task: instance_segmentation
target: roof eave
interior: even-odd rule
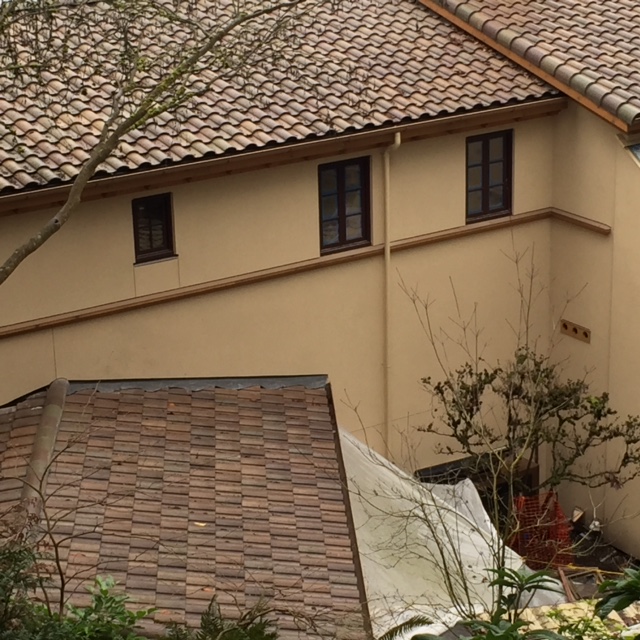
[[[391,144],[397,131],[401,133],[405,142],[506,124],[512,122],[553,115],[567,107],[565,96],[546,96],[520,102],[446,115],[310,140],[304,140],[272,147],[201,159],[162,167],[148,168],[112,176],[94,178],[88,184],[83,194],[83,200],[93,200],[192,182],[295,162],[312,160],[349,153],[357,153]],[[63,204],[71,187],[69,184],[0,194],[0,216],[52,208]]]

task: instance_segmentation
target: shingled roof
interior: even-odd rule
[[[97,170],[98,177],[293,143],[543,98],[557,94],[551,87],[412,0],[346,1],[338,3],[318,3],[306,21],[311,27],[301,33],[296,56],[266,73],[260,69],[241,80],[217,80],[191,112],[182,110],[179,123],[172,114],[163,114],[142,130],[129,134],[116,152]],[[6,76],[1,82],[0,107],[0,194],[71,182],[97,140],[108,106],[109,80],[99,78],[69,98],[69,86],[52,77],[44,88],[35,85],[18,90]],[[200,0],[198,10],[206,13],[209,0]]]
[[[422,0],[425,5],[432,8],[462,27],[466,26],[468,32],[488,42],[517,62],[522,63],[541,77],[611,121],[624,131],[632,132],[640,129],[640,14],[637,3],[628,0]]]
[[[166,621],[184,621],[195,626],[214,593],[225,615],[232,618],[264,596],[278,612],[279,637],[285,640],[315,636],[364,639],[368,620],[337,431],[325,378],[296,379],[143,381],[71,385],[68,391],[46,488],[45,510],[58,540],[72,601],[81,604],[87,599],[85,588],[96,575],[110,575],[120,582],[137,606],[158,607],[146,632],[158,632]],[[29,458],[46,399],[43,392],[0,411],[0,512],[5,512],[20,499]]]

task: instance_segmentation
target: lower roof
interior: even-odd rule
[[[99,384],[73,384],[67,389],[52,462],[46,486],[44,510],[58,539],[71,601],[82,605],[87,598],[86,587],[96,575],[112,575],[127,591],[135,607],[157,607],[146,632],[161,631],[165,622],[176,621],[195,625],[214,594],[225,616],[232,618],[264,597],[274,612],[281,639],[309,637],[321,632],[344,638],[363,639],[368,625],[364,593],[330,392],[322,376],[292,379],[252,379],[147,381]],[[24,480],[34,445],[41,437],[40,425],[44,405],[50,402],[42,391],[0,412],[0,512],[7,513],[24,494]]]

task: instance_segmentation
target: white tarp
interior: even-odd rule
[[[456,485],[427,485],[410,476],[346,432],[341,432],[341,443],[350,492],[350,498],[371,618],[375,637],[418,614],[428,617],[434,624],[416,629],[411,633],[442,633],[467,614],[492,610],[493,590],[489,585],[493,578],[489,569],[501,564],[512,569],[525,569],[521,557],[501,544],[472,482],[467,480]],[[558,602],[556,594],[537,593],[531,606]],[[505,556],[498,564],[495,556],[499,549]]]

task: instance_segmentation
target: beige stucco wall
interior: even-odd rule
[[[616,153],[619,147],[616,143],[616,130],[612,127],[585,109],[574,103],[570,103],[570,107],[555,118],[553,202],[555,206],[604,223],[611,225],[614,219],[616,182]]]
[[[392,197],[393,207],[392,238],[395,240],[464,225],[465,221],[465,141],[467,133],[434,138],[404,145],[392,156]],[[547,118],[514,124],[514,135],[513,211],[517,214],[550,206],[552,197],[552,153],[553,119]],[[481,133],[508,128],[509,127],[487,128]]]
[[[375,446],[384,451],[383,257],[377,255],[366,260],[94,320],[0,341],[0,359],[11,366],[2,368],[1,402],[39,387],[58,374],[72,379],[329,374],[332,383],[340,422],[357,432],[364,423]],[[177,258],[135,266],[130,201],[140,193],[88,203],[57,236],[23,265],[1,290],[0,324],[4,325],[213,280],[230,277],[319,257],[317,186],[317,160],[172,187]],[[424,411],[425,399],[417,381],[433,368],[428,357],[415,358],[425,345],[418,320],[398,284],[398,274],[438,301],[437,322],[446,322],[454,307],[449,291],[452,277],[466,305],[479,301],[490,353],[505,353],[499,340],[506,319],[516,309],[510,296],[516,271],[503,254],[535,246],[542,281],[549,278],[549,221],[540,221],[509,231],[501,230],[393,254],[391,303],[390,362],[392,431],[403,427],[403,417]],[[464,225],[465,133],[403,144],[391,157],[391,237],[396,240]],[[553,118],[515,123],[514,211],[520,213],[551,205]],[[44,220],[49,211],[6,218],[0,221],[0,251],[6,253]],[[373,244],[383,243],[383,150],[372,150],[372,214]],[[419,450],[420,465],[434,458],[431,444]],[[547,310],[541,307],[538,320],[542,331],[546,331]],[[389,440],[401,458],[400,437],[391,433]],[[358,405],[358,415],[346,405]]]
[[[542,221],[514,229],[504,230],[403,252],[393,258],[394,275],[391,296],[391,424],[388,432],[383,425],[383,265],[381,256],[245,287],[84,322],[0,342],[3,358],[9,347],[19,354],[19,340],[38,340],[28,348],[33,355],[23,367],[14,355],[14,367],[40,372],[35,385],[16,378],[20,394],[59,375],[72,379],[104,379],[166,377],[278,376],[327,373],[332,383],[339,422],[384,452],[387,441],[393,457],[408,468],[434,462],[434,444],[421,435],[416,439],[415,427],[423,425],[429,400],[419,386],[421,376],[441,374],[425,339],[418,317],[400,285],[400,278],[434,301],[433,321],[450,331],[454,306],[449,277],[454,283],[466,315],[478,303],[478,324],[486,357],[508,357],[511,346],[502,340],[510,322],[517,323],[518,305],[512,294],[517,278],[514,266],[505,254],[535,246],[540,279],[547,281],[548,272],[549,221]],[[548,312],[544,301],[535,309],[536,329],[544,334]],[[406,456],[408,442],[419,445],[410,458]],[[5,390],[12,379],[9,368],[3,375]],[[461,362],[460,355],[451,350],[451,364]]]
[[[430,320],[439,342],[438,351],[445,365],[451,370],[469,360],[469,352],[496,364],[512,356],[518,341],[515,333],[519,326],[520,299],[517,293],[519,276],[514,260],[519,256],[522,282],[526,284],[530,256],[535,253],[536,287],[549,288],[549,221],[541,221],[533,224],[462,239],[402,253],[393,261],[397,274],[392,292],[391,417],[389,429],[390,449],[396,460],[406,467],[416,469],[445,459],[435,454],[441,439],[415,430],[438,418],[431,410],[429,396],[419,383],[423,377],[431,377],[435,381],[444,379],[444,373],[420,319],[426,320],[423,306],[420,317],[403,288],[417,291],[421,300],[429,304]],[[546,343],[548,339],[549,297],[543,294],[532,304],[531,337]],[[469,351],[461,347],[465,337],[459,326],[469,324],[466,335]],[[456,297],[460,308],[458,315]]]
[[[135,266],[130,203],[133,197],[154,193],[150,192],[87,202],[58,235],[27,260],[3,287],[0,309],[0,326],[197,283],[238,275],[319,256],[317,185],[317,161],[308,161],[172,187],[176,251],[179,258]],[[404,144],[392,157],[391,194],[393,206],[392,238],[399,239],[464,225],[464,165],[466,135],[460,134]],[[551,198],[551,118],[515,123],[514,211],[518,213],[549,206]],[[7,254],[46,220],[51,211],[11,216],[0,220],[0,254]],[[373,244],[384,241],[382,149],[371,152]]]
[[[638,242],[640,238],[640,222],[638,218],[638,204],[640,200],[640,167],[632,158],[629,152],[617,146],[616,151],[616,203],[614,229],[614,242],[611,287],[611,318],[609,372],[609,388],[614,406],[623,414],[640,414],[640,328],[638,321],[640,310],[640,262],[638,250]],[[640,557],[640,479],[620,491],[608,489],[605,517],[613,522],[608,531],[612,538]],[[609,457],[613,460],[620,452],[610,446]]]
[[[638,257],[640,182],[640,168],[620,142],[614,129],[575,104],[556,119],[553,197],[553,205],[610,225],[614,228],[610,237],[600,236],[561,222],[554,222],[551,233],[551,289],[554,319],[562,317],[591,329],[591,345],[557,335],[554,355],[568,377],[586,377],[594,392],[609,391],[612,406],[622,414],[640,414],[640,401],[637,389],[640,382],[640,326],[637,319],[640,308],[640,264]],[[609,486],[594,491],[578,487],[564,487],[561,495],[566,511],[578,505],[592,517],[594,504],[596,517],[606,524],[606,535],[628,552],[640,556],[640,482],[636,481],[619,490]],[[602,450],[593,451],[591,463],[597,467],[603,460]],[[613,445],[606,450],[606,458],[612,463],[619,453]]]

